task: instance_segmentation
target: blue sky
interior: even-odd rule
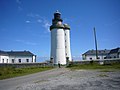
[[[98,49],[110,49],[115,48],[120,46],[120,0],[0,0],[0,50],[20,50],[20,51],[24,50],[28,50],[32,52],[38,56],[39,58],[43,57],[41,58],[47,59],[50,55],[50,35],[49,26],[50,26],[52,22],[53,14],[56,10],[60,11],[62,15],[63,23],[68,23],[71,27],[71,47],[72,55],[75,59],[76,58],[80,57],[82,53],[86,52],[86,51],[91,49],[95,49],[93,31],[93,27],[97,28],[96,29],[98,45]],[[37,60],[42,62],[42,59]]]

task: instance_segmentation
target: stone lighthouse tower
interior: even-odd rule
[[[70,48],[69,47],[70,47],[69,43],[70,45],[69,40],[69,34],[68,36],[69,32],[70,29],[67,24],[62,25],[64,24],[62,24],[63,20],[61,18],[61,13],[58,11],[57,10],[54,14],[54,18],[52,20],[52,25],[50,26],[51,36],[51,54],[50,58],[53,63],[53,64],[57,64],[59,63],[63,65],[66,64],[66,60],[69,59],[71,59],[71,53],[67,53],[70,52]],[[66,47],[68,47],[68,51],[66,48]],[[67,36],[67,37],[65,36],[66,34]]]

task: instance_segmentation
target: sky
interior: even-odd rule
[[[82,54],[86,52],[88,50],[95,49],[93,30],[94,26],[96,29],[97,41],[99,50],[106,49],[111,49],[115,48],[120,47],[120,0],[0,0],[0,50],[8,51],[10,50],[17,51],[21,51],[26,50],[30,51],[36,55],[38,59],[37,62],[41,62],[50,57],[51,38],[50,36],[51,32],[50,32],[49,28],[52,23],[53,15],[56,10],[58,10],[61,14],[61,18],[63,19],[63,23],[65,23],[69,24],[71,28],[70,32],[70,36],[72,57],[77,60],[78,58],[80,59]]]

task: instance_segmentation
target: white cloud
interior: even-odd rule
[[[27,41],[21,40],[14,40],[17,42],[28,45],[37,45],[37,43]]]
[[[0,31],[7,31],[7,29],[5,28],[0,28]]]
[[[27,14],[28,17],[32,17],[32,18],[36,16],[32,13]]]
[[[50,26],[50,22],[44,17],[43,17],[38,14],[32,13],[30,13],[26,15],[30,18],[32,18],[32,20],[37,21],[34,23],[41,23],[38,25],[40,25],[45,28],[46,31],[44,32],[48,31],[46,32],[50,32],[49,28]],[[30,20],[26,21],[26,23],[29,23],[34,21],[28,21]]]
[[[44,24],[43,27],[49,32],[50,32],[49,27],[50,27],[50,23],[46,20],[42,23]]]
[[[40,18],[42,17],[38,14],[30,13],[26,15],[29,17],[36,18]]]
[[[17,5],[18,4],[21,4],[21,0],[16,0]]]
[[[27,42],[24,44],[31,45],[38,45],[35,43],[31,42]]]
[[[18,10],[21,11],[24,9],[21,7],[21,2],[22,4],[21,0],[16,0]]]
[[[24,9],[20,6],[18,6],[18,10],[22,11]]]
[[[35,17],[40,17],[40,15],[39,14],[35,14]]]
[[[24,22],[29,23],[32,22],[28,20]]]
[[[74,22],[74,18],[64,18],[64,23],[67,23],[65,22],[69,23]]]
[[[112,26],[116,24],[120,24],[120,18],[117,19],[109,23],[103,25],[107,26]]]
[[[40,19],[38,19],[37,22],[40,23],[43,21]]]

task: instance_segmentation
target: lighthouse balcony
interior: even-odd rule
[[[61,24],[55,24],[50,26],[50,31],[55,28],[62,29],[65,27]]]

